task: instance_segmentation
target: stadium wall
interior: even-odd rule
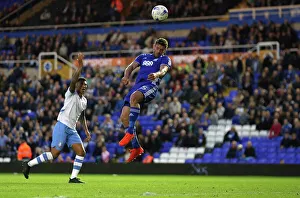
[[[81,173],[88,174],[154,174],[177,175],[209,175],[232,176],[300,176],[300,172],[299,165],[277,164],[268,165],[262,164],[218,164],[143,164],[139,163],[123,164],[96,164],[86,163],[81,170]],[[58,164],[45,163],[31,169],[31,173],[70,173],[72,170],[72,163],[56,163]],[[22,166],[20,162],[14,162],[12,163],[0,163],[0,173],[21,173]]]

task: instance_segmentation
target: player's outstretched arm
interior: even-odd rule
[[[128,84],[130,76],[132,72],[132,71],[138,67],[139,67],[139,63],[135,61],[134,61],[129,65],[127,66],[124,73],[124,77],[122,79],[122,83],[126,85]]]
[[[80,118],[81,124],[82,124],[86,135],[86,139],[83,141],[88,142],[89,142],[91,138],[91,137],[90,133],[88,129],[85,115],[85,111],[82,111],[81,116],[80,114]]]
[[[166,74],[168,72],[169,68],[167,65],[163,65],[160,67],[160,71],[153,73],[152,73],[148,75],[148,80],[154,81],[156,78],[163,78]]]
[[[72,77],[71,83],[70,86],[70,92],[73,93],[74,93],[75,89],[76,82],[77,82],[82,70],[83,65],[83,61],[84,55],[81,53],[79,53],[77,59],[78,63],[78,67],[76,71],[74,73]]]

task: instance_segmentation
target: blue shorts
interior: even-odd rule
[[[124,101],[124,106],[130,106],[130,98],[132,94],[136,91],[140,91],[144,96],[144,102],[143,100],[142,104],[147,103],[154,99],[156,96],[158,90],[158,86],[157,86],[153,84],[148,84],[141,86],[139,85],[132,87],[128,94],[125,96]]]
[[[52,140],[51,147],[54,147],[61,152],[66,142],[69,148],[70,147],[74,144],[78,143],[82,144],[82,141],[77,131],[58,121],[55,126],[53,132],[52,136]]]

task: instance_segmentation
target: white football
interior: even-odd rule
[[[168,17],[168,9],[164,6],[162,5],[159,5],[155,6],[152,10],[152,18],[157,21],[162,21],[167,19]]]

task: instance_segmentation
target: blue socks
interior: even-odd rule
[[[136,132],[136,127],[134,127],[134,137],[131,142],[132,143],[132,147],[134,148],[138,148],[141,147],[139,143],[138,138]]]
[[[140,108],[132,107],[130,108],[129,121],[129,127],[127,131],[131,134],[135,133],[134,132],[134,129],[135,123],[140,113]]]

